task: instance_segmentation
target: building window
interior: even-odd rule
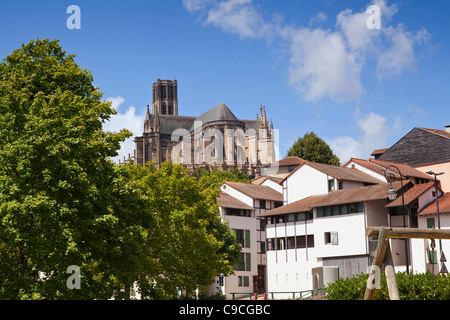
[[[427,228],[431,229],[434,228],[435,228],[435,219],[433,218],[427,218]]]
[[[252,215],[252,211],[250,210],[238,209],[230,208],[226,208],[225,213],[227,215],[234,216],[251,217]]]
[[[296,221],[296,214],[294,213],[290,213],[292,214],[288,214],[287,218],[287,222],[292,222]]]
[[[289,172],[291,172],[295,170],[296,166],[294,165],[290,165],[289,168]]]
[[[297,248],[306,248],[306,236],[297,236]]]
[[[335,190],[335,181],[333,180],[328,180],[328,191],[330,192]]]
[[[324,235],[324,243],[326,244],[330,244],[337,245],[338,243],[338,233],[336,232],[325,232]]]
[[[249,277],[247,276],[238,276],[238,286],[241,287],[249,287]]]
[[[260,198],[259,203],[259,208],[262,209],[266,209],[266,202],[265,200],[261,200]]]
[[[233,230],[235,233],[236,237],[236,241],[237,243],[242,245],[242,247],[249,248],[250,248],[250,230],[233,229]]]
[[[274,204],[274,208],[277,208],[283,206],[283,202],[275,201]]]
[[[342,215],[354,213],[363,213],[365,208],[363,203],[349,203],[351,204],[346,204],[333,206],[323,207],[318,207],[317,210],[317,217],[324,217]]]
[[[295,237],[291,236],[293,237],[287,237],[287,249],[295,249]]]
[[[300,249],[306,248],[310,248],[314,247],[314,235],[309,235],[305,236],[297,236],[297,248]]]
[[[264,254],[265,252],[266,254],[266,246],[265,242],[260,242],[260,253]]]
[[[268,251],[272,251],[276,250],[275,245],[275,238],[269,238],[271,239],[267,239],[267,245],[268,245],[267,249]]]
[[[285,238],[277,238],[276,241],[277,246],[276,249],[279,250],[284,250],[285,248]]]
[[[239,263],[235,264],[234,269],[236,271],[251,271],[251,254],[249,253],[240,253],[240,259]]]
[[[267,220],[263,219],[258,220],[260,221],[260,229],[261,231],[265,231],[266,227],[266,221]]]

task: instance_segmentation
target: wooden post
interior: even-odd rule
[[[392,257],[389,241],[388,240],[387,250],[386,248],[385,265],[385,273],[388,289],[390,300],[400,300],[400,298],[398,286],[395,273],[395,270]]]
[[[378,242],[365,293],[364,300],[373,300],[375,295],[375,288],[371,282],[376,271],[381,269],[384,260],[386,266],[385,271],[389,294],[391,300],[400,300],[400,298],[391,251],[389,243],[389,238],[399,238],[406,239],[411,238],[434,239],[450,239],[450,230],[446,229],[424,229],[414,228],[368,227],[365,234],[369,237],[378,237]]]
[[[376,290],[376,286],[375,286],[373,281],[378,279],[373,278],[377,271],[381,270],[382,265],[385,258],[387,247],[389,243],[389,231],[383,227],[379,229],[378,242],[368,279],[365,293],[364,300],[374,300]]]

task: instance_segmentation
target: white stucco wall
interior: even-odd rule
[[[278,183],[269,179],[266,179],[261,185],[270,187],[278,192],[282,193],[282,185],[281,185]]]
[[[382,182],[386,182],[386,180],[383,174],[382,173],[378,173],[371,170],[353,161],[351,161],[344,167],[351,168],[352,168],[352,165],[354,165],[354,168],[371,176],[378,179]]]
[[[288,204],[304,198],[308,197],[312,195],[320,195],[328,193],[328,180],[327,175],[313,168],[306,164],[303,164],[302,166],[284,181],[287,188],[287,192],[284,199]]]
[[[246,195],[232,187],[226,184],[223,184],[221,187],[221,191],[233,197],[251,207],[254,207],[254,203],[252,198]]]

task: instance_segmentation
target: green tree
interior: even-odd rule
[[[101,101],[102,94],[93,84],[93,77],[89,71],[81,69],[74,61],[74,55],[67,54],[56,41],[36,39],[16,50],[0,63],[0,299],[77,299],[108,298],[125,287],[129,273],[124,272],[135,260],[135,255],[129,252],[140,249],[139,244],[144,241],[139,232],[140,221],[132,221],[118,205],[117,197],[123,188],[117,186],[118,177],[113,163],[108,158],[116,156],[121,142],[132,135],[126,130],[115,133],[102,131],[102,125],[115,112],[109,103]],[[81,270],[81,290],[69,290],[66,285],[67,267],[77,265]],[[130,206],[138,201],[130,199]],[[129,192],[128,198],[136,196]],[[120,204],[128,202],[123,199]]]
[[[213,277],[223,274],[228,275],[233,273],[233,265],[238,262],[240,247],[236,242],[234,234],[226,223],[222,222],[219,216],[219,210],[217,200],[219,193],[213,177],[205,176],[198,179],[188,174],[187,170],[181,166],[166,161],[159,170],[151,162],[143,167],[130,164],[122,165],[120,169],[127,180],[132,182],[139,191],[145,202],[143,207],[146,215],[152,215],[150,220],[154,221],[153,228],[145,231],[146,242],[142,249],[144,253],[142,264],[142,271],[136,278],[141,294],[144,298],[160,298],[174,296],[176,286],[188,293],[193,293],[195,288],[208,286],[212,283]]]
[[[206,182],[209,184],[213,184],[217,187],[220,187],[224,181],[230,181],[237,182],[250,183],[250,177],[245,173],[236,169],[231,169],[226,171],[224,170],[212,170],[212,171],[201,169],[197,169],[193,175],[199,179],[203,178],[202,182]]]
[[[323,140],[319,137],[313,132],[307,132],[303,137],[298,139],[292,146],[288,151],[287,156],[296,156],[305,160],[313,162],[334,165],[340,165],[340,160],[333,152],[329,145]]]
[[[234,234],[218,217],[217,189],[207,176],[198,180],[188,175],[183,168],[169,163],[158,169],[153,166],[141,167],[130,164],[116,166],[109,158],[116,156],[121,142],[132,135],[126,129],[116,133],[102,131],[102,126],[115,112],[108,103],[101,100],[102,94],[93,84],[93,78],[89,71],[81,69],[74,61],[74,56],[63,51],[58,42],[38,39],[18,48],[0,64],[0,299],[130,299],[134,291],[133,287],[137,284],[144,298],[160,298],[173,296],[176,285],[190,292],[198,286],[207,286],[218,273],[230,274],[241,247],[236,245]],[[74,264],[81,269],[81,289],[71,289],[66,285],[69,275],[66,270]]]

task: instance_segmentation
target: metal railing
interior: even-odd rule
[[[268,297],[269,295],[271,300],[275,300],[275,296],[273,295],[282,294],[287,294],[292,295],[292,299],[305,299],[310,298],[321,295],[325,295],[325,293],[324,288],[320,288],[316,289],[300,291],[296,291],[276,292],[268,292]],[[255,294],[255,292],[231,292],[230,294],[232,295],[232,299],[235,300],[236,295],[248,295],[249,300],[252,300]]]

